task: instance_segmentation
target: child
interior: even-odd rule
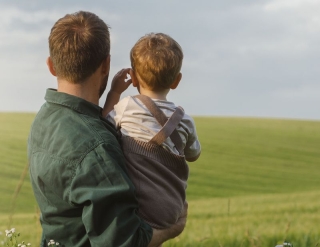
[[[185,201],[185,192],[189,170],[186,161],[193,162],[199,158],[201,150],[193,119],[185,114],[181,107],[177,107],[171,102],[167,101],[166,97],[170,90],[177,87],[182,77],[181,70],[183,55],[180,45],[168,35],[160,33],[152,33],[141,37],[131,50],[130,55],[132,69],[123,69],[115,75],[102,113],[121,133],[121,145],[126,158],[129,175],[135,185],[137,198],[139,202],[139,215],[153,227],[159,229],[166,228],[175,223],[181,214]],[[131,84],[138,89],[140,96],[129,96],[119,101],[121,93]],[[126,81],[128,74],[132,78]]]

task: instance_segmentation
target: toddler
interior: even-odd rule
[[[136,189],[136,194],[139,204],[139,215],[154,228],[161,229],[166,228],[175,223],[182,212],[186,197],[187,180],[189,171],[186,161],[193,162],[200,156],[201,149],[193,119],[185,113],[182,108],[167,100],[167,95],[171,89],[176,89],[182,77],[181,70],[183,55],[180,45],[168,35],[161,33],[151,33],[140,38],[131,50],[130,55],[132,69],[123,69],[115,75],[102,113],[121,133],[121,145],[127,161],[127,169]],[[121,93],[131,84],[138,89],[139,95],[126,97],[119,102]],[[127,79],[129,74],[131,79]]]

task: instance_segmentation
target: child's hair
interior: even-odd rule
[[[183,53],[179,44],[172,38],[168,35],[161,33],[151,33],[140,38],[131,50],[130,55],[132,69],[133,69],[140,84],[141,83],[149,89],[156,91],[165,89],[169,89],[171,85],[175,80],[180,72],[183,58]]]

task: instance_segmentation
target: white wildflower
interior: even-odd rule
[[[15,230],[13,227],[11,230],[5,230],[6,236],[7,237],[9,238],[12,237],[13,234]]]
[[[59,246],[59,242],[56,242],[56,246]]]
[[[31,246],[31,244],[30,243],[26,244],[23,240],[22,242],[18,244],[18,240],[17,240],[20,235],[20,233],[17,233],[15,228],[11,228],[10,230],[5,230],[5,234],[7,238],[7,240],[5,241],[0,241],[0,245],[5,246],[3,245],[10,247],[8,246],[15,247],[24,247]],[[2,234],[1,232],[0,236]]]

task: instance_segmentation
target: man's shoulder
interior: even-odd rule
[[[65,126],[61,126],[66,135],[73,138],[84,145],[86,144],[91,146],[96,145],[93,143],[98,143],[109,142],[114,136],[107,127],[101,118],[97,117],[94,117],[87,115],[75,112],[76,111],[71,111],[67,113],[69,114],[64,114],[61,118],[61,125]]]
[[[44,105],[36,116],[32,129],[30,141],[34,144],[35,147],[45,146],[48,152],[52,152],[59,156],[67,156],[63,154],[68,154],[70,157],[70,153],[76,152],[78,156],[89,151],[102,143],[113,143],[117,142],[116,138],[109,130],[99,117],[93,117],[76,111],[66,107],[52,107]]]

